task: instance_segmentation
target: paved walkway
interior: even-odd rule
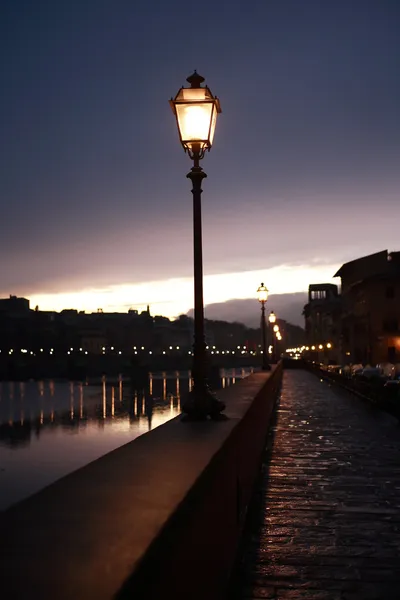
[[[232,599],[273,598],[279,600],[400,600],[400,427],[393,417],[377,411],[348,394],[334,389],[311,373],[296,371],[285,371],[274,436],[266,453],[256,496],[249,515],[242,551],[242,558],[233,587]]]

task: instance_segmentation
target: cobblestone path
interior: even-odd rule
[[[294,370],[284,372],[282,391],[273,434],[266,452],[256,494],[248,518],[240,558],[232,586],[232,600],[271,598],[278,600],[400,600],[400,427],[395,418],[374,409],[348,394],[335,389],[308,372]]]

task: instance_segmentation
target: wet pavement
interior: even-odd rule
[[[232,586],[231,600],[270,598],[278,600],[400,600],[400,426],[395,418],[373,408],[347,393],[333,388],[306,371],[285,371],[281,396],[257,488],[249,513],[238,564]]]

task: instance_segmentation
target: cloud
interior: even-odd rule
[[[250,327],[257,328],[260,324],[260,308],[256,298],[247,298],[245,299],[234,299],[219,303],[208,304],[205,309],[205,318],[215,320],[222,320],[230,322],[240,322]],[[284,319],[290,323],[304,328],[304,317],[302,317],[302,310],[307,301],[308,296],[307,292],[295,292],[297,293],[277,294],[271,295],[268,300],[267,308],[267,312],[274,311],[278,318]],[[193,310],[189,310],[189,316],[193,316]]]
[[[193,278],[186,277],[133,284],[112,285],[100,288],[89,288],[52,294],[27,294],[33,306],[39,305],[40,310],[52,310],[59,311],[65,308],[74,308],[91,312],[101,308],[106,312],[124,312],[131,307],[141,310],[150,304],[151,313],[165,316],[172,318],[185,313],[193,307]],[[204,301],[206,306],[223,303],[230,300],[251,299],[253,303],[257,303],[256,290],[263,280],[272,294],[271,299],[306,291],[310,283],[333,282],[332,276],[341,265],[291,265],[287,264],[269,269],[208,275],[204,276]]]

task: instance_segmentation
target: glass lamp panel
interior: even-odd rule
[[[257,291],[258,293],[258,298],[259,302],[266,302],[268,298],[268,289],[264,286],[260,286]]]
[[[213,103],[209,102],[201,102],[203,103],[177,104],[176,105],[177,118],[182,142],[208,142],[209,138],[210,126],[212,115]],[[197,91],[196,89],[188,91]]]
[[[206,88],[181,88],[176,98],[176,101],[183,102],[189,102],[204,101],[208,99],[207,90]]]
[[[218,112],[215,104],[213,104],[212,116],[211,118],[210,131],[209,138],[210,142],[210,146],[212,145],[215,131],[217,116]]]
[[[276,319],[276,317],[274,313],[272,313],[274,312],[270,313],[269,318],[269,322],[271,323],[275,323]]]

